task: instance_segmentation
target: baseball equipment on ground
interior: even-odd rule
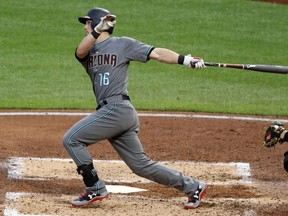
[[[108,30],[116,24],[116,16],[114,15],[107,15],[103,17],[102,16],[101,20],[94,29],[96,32],[101,33],[102,31],[106,31]]]
[[[190,68],[196,69],[200,69],[205,68],[205,65],[203,59],[199,57],[192,57],[190,53],[188,56],[187,54],[184,58],[184,60],[183,64]]]
[[[275,73],[282,74],[288,74],[288,66],[267,65],[263,65],[241,64],[230,64],[220,63],[208,62],[204,62],[205,66],[221,67],[238,69],[249,70],[261,72]]]
[[[266,147],[271,147],[275,146],[278,142],[281,143],[283,143],[284,142],[283,137],[283,135],[286,130],[281,122],[276,121],[268,127],[265,132],[263,140],[263,145]]]

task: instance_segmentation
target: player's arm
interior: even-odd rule
[[[190,55],[185,55],[187,56],[180,55],[177,53],[171,50],[164,48],[154,48],[150,54],[149,57],[151,59],[157,60],[157,61],[169,64],[181,64],[186,66],[190,68],[197,69],[205,68],[204,62],[202,58],[197,57],[193,57]]]
[[[92,28],[90,26],[89,34],[87,34],[85,38],[81,41],[76,50],[76,55],[79,59],[83,59],[84,58],[88,55],[89,51],[93,46],[98,38],[103,32],[108,30],[113,27],[116,23],[116,16],[112,15],[109,14],[101,18],[101,20],[94,29],[90,29]],[[91,25],[91,21],[86,21],[86,25]],[[109,35],[106,31],[106,37],[109,37]]]
[[[171,50],[164,48],[154,48],[150,54],[149,58],[152,59],[156,60],[160,62],[171,64],[178,64],[178,58],[179,54]]]
[[[96,41],[96,40],[93,36],[92,34],[89,34],[81,41],[76,50],[76,53],[75,53],[78,58],[81,59],[85,58],[88,54],[90,49],[92,48]]]

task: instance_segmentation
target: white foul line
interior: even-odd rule
[[[233,120],[257,121],[263,121],[268,122],[279,121],[283,123],[288,123],[288,119],[269,118],[259,117],[252,117],[236,116],[216,115],[193,114],[182,114],[162,113],[138,113],[138,116],[149,117],[165,117],[186,118],[199,118],[212,119]],[[91,113],[85,112],[0,112],[0,116],[86,116],[90,114]]]

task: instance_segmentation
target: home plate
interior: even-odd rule
[[[120,185],[106,185],[107,190],[111,193],[130,193],[141,192],[146,191],[148,190],[134,187],[132,187]]]

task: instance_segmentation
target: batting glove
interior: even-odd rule
[[[206,67],[204,63],[204,60],[202,58],[198,57],[192,57],[191,54],[184,56],[184,60],[183,64],[190,68],[197,69],[202,69]]]
[[[93,29],[98,33],[102,33],[100,32],[106,31],[115,26],[116,22],[116,16],[114,15],[108,14],[110,15],[107,15],[103,17],[102,16],[100,23]]]

